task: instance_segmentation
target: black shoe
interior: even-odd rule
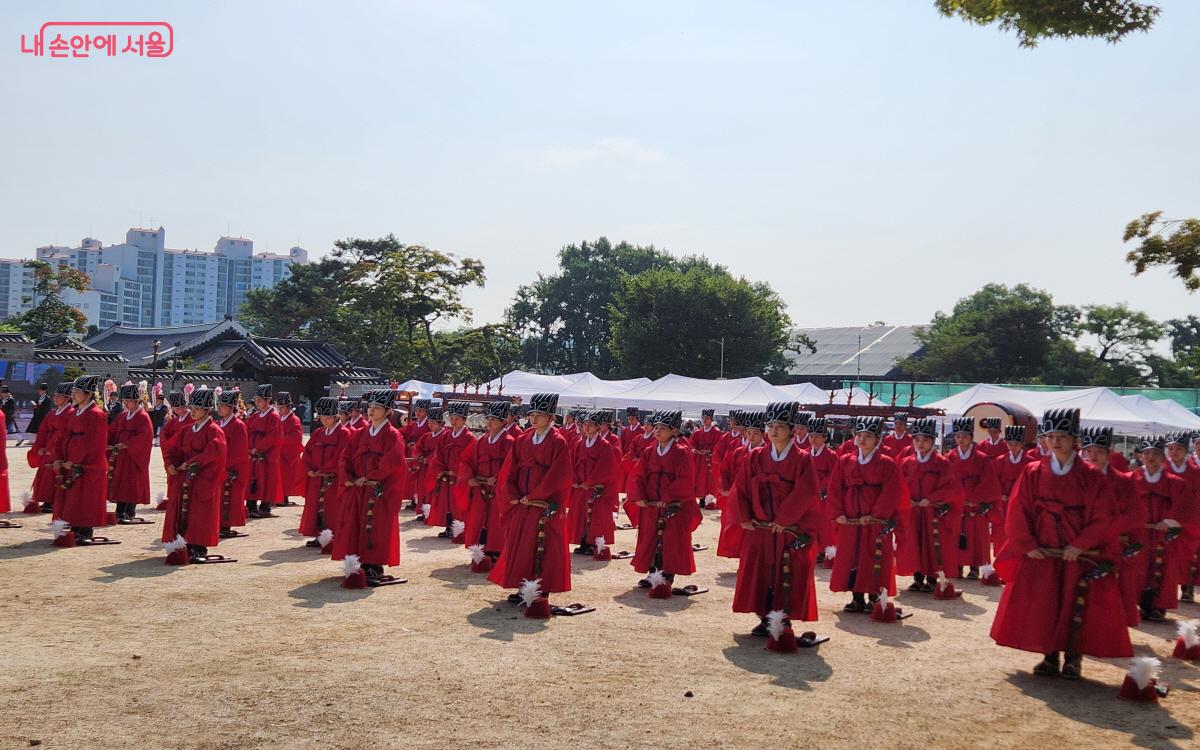
[[[766,618],[763,618],[758,625],[753,628],[750,634],[757,637],[765,637],[769,635],[769,631]]]
[[[648,578],[644,578],[638,581],[638,586],[641,588],[650,588],[651,586],[650,582],[649,582]]]
[[[231,528],[225,528],[220,530],[219,534],[219,538],[225,539],[230,538],[236,538],[239,534]]]
[[[53,506],[52,502],[46,502],[41,504],[41,513],[53,513]]]
[[[446,529],[437,534],[437,538],[441,538],[446,539],[452,538],[453,535],[451,529]]]
[[[521,604],[522,598],[519,593],[514,593],[507,596],[508,603],[513,604]]]
[[[968,571],[967,578],[973,580],[977,580],[979,577],[979,568],[976,566],[971,566]]]
[[[317,548],[321,546],[319,542],[315,539],[311,539],[305,543],[305,547],[312,548]]]
[[[1040,676],[1056,676],[1060,673],[1059,656],[1057,652],[1056,653],[1046,654],[1043,660],[1033,668],[1033,674]]]

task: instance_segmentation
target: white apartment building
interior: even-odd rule
[[[36,258],[88,272],[93,286],[88,292],[64,294],[64,300],[80,309],[88,318],[88,322],[104,329],[114,325],[142,327],[166,327],[210,322],[236,316],[249,290],[272,286],[290,275],[291,264],[308,262],[307,250],[293,246],[287,254],[253,254],[253,240],[240,237],[220,237],[213,252],[166,248],[164,227],[129,229],[123,244],[104,246],[97,238],[84,238],[78,247],[46,246],[36,248]],[[18,260],[0,260],[0,319],[31,308],[32,273]]]

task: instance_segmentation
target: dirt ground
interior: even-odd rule
[[[1172,694],[1160,706],[1132,705],[1116,699],[1123,666],[1087,659],[1081,683],[1031,676],[1035,655],[998,648],[986,637],[1000,591],[965,582],[966,596],[952,603],[903,592],[898,602],[916,614],[901,624],[882,624],[840,610],[845,597],[827,592],[827,571],[820,571],[821,617],[814,629],[833,638],[821,647],[786,656],[765,651],[763,640],[748,636],[754,618],[730,612],[735,562],[714,557],[717,513],[709,511],[696,539],[711,549],[698,555],[696,582],[712,589],[696,598],[648,599],[626,561],[574,560],[574,591],[559,600],[593,603],[596,613],[544,622],[523,619],[498,588],[467,569],[468,554],[404,514],[401,573],[410,583],[362,592],[339,589],[340,566],[306,548],[296,532],[300,508],[282,508],[278,518],[250,522],[249,538],[227,541],[218,551],[239,558],[237,564],[168,568],[157,545],[162,513],[145,512],[155,525],[110,528],[122,545],[61,550],[51,547],[46,516],[10,515],[26,527],[0,531],[1,703],[0,746],[58,748],[332,748],[683,747],[939,747],[1196,747],[1200,712],[1200,667],[1164,659]],[[1133,634],[1138,654],[1169,656],[1175,625],[1145,625]],[[32,480],[22,449],[8,447],[14,505]],[[635,531],[620,531],[616,549],[631,549]],[[154,472],[155,494],[166,487],[160,471]],[[1200,607],[1185,605],[1184,616],[1200,617]]]

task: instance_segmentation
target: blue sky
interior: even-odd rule
[[[1200,215],[1200,78],[1200,2],[1165,0],[1157,29],[1114,46],[1095,41],[1051,42],[1027,51],[1011,35],[939,17],[930,0],[865,0],[858,2],[645,2],[103,3],[28,3],[6,9],[0,28],[0,97],[10,105],[0,122],[6,177],[0,184],[0,255],[21,258],[46,243],[76,244],[87,234],[113,244],[138,222],[166,225],[168,246],[209,249],[225,230],[255,239],[257,250],[284,251],[297,242],[319,254],[337,238],[386,234],[484,260],[490,282],[466,296],[482,322],[500,318],[515,286],[551,269],[559,246],[602,236],[708,256],[741,275],[774,283],[798,325],[923,322],[988,281],[1034,283],[1065,303],[1127,301],[1161,319],[1195,312],[1199,300],[1163,271],[1131,278],[1120,237],[1125,222],[1151,209],[1176,217]],[[48,20],[167,20],[176,29],[176,52],[168,59],[49,60],[19,54],[19,38]]]

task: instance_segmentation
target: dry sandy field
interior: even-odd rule
[[[306,548],[296,531],[300,508],[288,507],[276,518],[250,522],[248,538],[223,542],[218,551],[238,558],[237,564],[169,567],[157,545],[162,513],[144,512],[154,525],[109,528],[122,545],[55,550],[46,529],[48,516],[10,515],[25,528],[0,531],[1,696],[6,719],[0,725],[0,747],[201,749],[298,748],[317,750],[385,748],[874,747],[908,748],[1103,747],[1187,748],[1200,746],[1200,666],[1164,659],[1171,696],[1158,706],[1126,704],[1116,697],[1124,666],[1088,659],[1080,683],[1030,675],[1037,656],[995,647],[986,636],[1000,592],[964,581],[965,597],[948,603],[905,591],[898,602],[915,615],[897,625],[839,612],[845,598],[828,592],[823,569],[820,621],[810,626],[833,640],[793,655],[774,654],[748,633],[754,618],[730,612],[735,562],[714,557],[717,514],[709,510],[696,540],[709,545],[691,582],[711,587],[708,595],[649,600],[626,561],[600,562],[574,557],[574,592],[556,600],[592,603],[596,613],[544,622],[524,619],[500,589],[467,569],[468,554],[404,514],[401,574],[410,583],[360,592],[340,589],[340,565]],[[1147,624],[1133,633],[1137,654],[1169,656],[1175,624]],[[21,448],[8,447],[14,504],[32,479]],[[616,549],[631,549],[635,531],[619,531]],[[1200,617],[1200,607],[1184,604],[1183,616]],[[165,487],[156,470],[154,495]]]

